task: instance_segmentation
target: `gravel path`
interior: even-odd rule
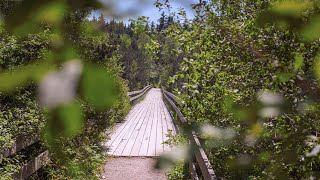
[[[104,172],[101,177],[102,180],[106,179],[107,180],[161,180],[165,180],[167,179],[164,171],[155,170],[154,165],[156,161],[157,160],[152,158],[130,157],[120,157],[118,158],[114,158],[108,161],[105,165]]]

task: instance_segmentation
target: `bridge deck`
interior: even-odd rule
[[[175,129],[170,115],[162,99],[160,89],[152,88],[147,94],[144,100],[139,103],[132,108],[125,120],[117,129],[112,135],[110,140],[107,143],[107,154],[115,156],[158,156],[162,153],[171,150],[169,146],[162,144],[163,142],[167,140],[167,135],[170,130],[175,134]]]

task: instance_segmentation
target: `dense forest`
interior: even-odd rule
[[[10,157],[0,157],[0,179],[11,179],[11,175],[18,171],[24,163],[44,150],[49,149],[51,159],[47,166],[31,176],[32,179],[100,179],[102,165],[107,156],[102,152],[106,129],[123,120],[130,110],[129,98],[127,92],[141,89],[147,85],[164,88],[178,96],[181,110],[192,128],[196,131],[203,140],[206,153],[217,176],[225,179],[320,179],[320,91],[319,87],[320,71],[320,0],[217,0],[201,1],[191,6],[196,15],[193,19],[188,19],[184,9],[174,12],[168,0],[158,0],[153,4],[159,8],[160,17],[157,22],[150,22],[148,17],[143,16],[126,22],[106,19],[102,13],[99,17],[91,16],[100,10],[117,11],[95,0],[85,0],[15,1],[5,0],[0,2],[1,19],[0,27],[0,155],[7,148],[11,147],[17,137],[32,137],[41,139],[30,148]],[[168,179],[189,179],[188,173],[178,161],[168,175]],[[184,142],[184,134],[173,137],[179,144]],[[185,158],[186,163],[190,155]]]

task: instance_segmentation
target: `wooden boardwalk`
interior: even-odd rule
[[[160,89],[152,88],[146,95],[145,99],[139,103],[134,106],[129,113],[125,120],[116,130],[111,136],[111,139],[107,143],[107,154],[115,156],[158,156],[164,152],[169,151],[170,147],[162,143],[167,140],[167,135],[170,130],[175,134],[176,132],[170,115],[163,101]]]

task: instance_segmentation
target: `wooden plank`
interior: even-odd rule
[[[161,107],[160,100],[158,100],[157,105],[157,110],[156,108],[157,115],[157,119],[156,136],[156,156],[158,156],[163,153],[164,149],[163,148],[162,141],[163,143],[163,130],[161,111]]]
[[[168,135],[169,125],[170,122],[168,122],[168,119],[164,111],[164,104],[165,103],[161,102],[161,110],[162,116],[163,132],[163,142],[167,141],[169,139],[167,135]],[[164,153],[165,152],[170,151],[171,149],[169,145],[163,144]]]
[[[143,104],[142,110],[140,111],[138,116],[133,120],[130,121],[134,122],[129,126],[128,127],[124,132],[123,136],[121,136],[117,138],[119,143],[117,147],[113,153],[113,155],[120,156],[122,156],[122,153],[135,128],[139,123],[141,120],[141,118],[144,114],[146,110],[147,110],[145,106],[145,102],[142,102]]]
[[[147,155],[150,156],[155,156],[156,154],[156,137],[157,121],[157,103],[155,98],[154,106],[153,117],[152,122],[151,133],[149,142],[148,146],[148,150]],[[154,90],[153,93],[153,97],[155,93],[155,92]]]
[[[179,120],[184,124],[188,123],[187,122],[185,118],[183,116],[181,112],[177,107],[172,100],[168,98],[168,97],[164,92],[163,94],[165,98],[169,103],[171,106],[175,111],[178,115],[179,116]]]
[[[134,129],[122,153],[122,156],[130,156],[131,152],[132,149],[135,144],[135,143],[139,144],[141,143],[136,141],[138,136],[141,130],[141,132],[143,132],[142,127],[143,129],[143,123],[144,125],[146,121],[146,117],[147,117],[150,110],[149,107],[150,102],[145,101],[145,107],[144,107],[146,110],[142,116],[140,117],[139,122],[135,128]]]
[[[172,118],[168,109],[164,102],[163,103],[165,107],[164,110],[168,123],[168,128],[173,131],[171,132],[175,134],[177,133],[177,129],[174,123],[173,122]]]
[[[120,150],[119,151],[119,146],[121,143],[123,148],[123,143],[127,143],[123,141],[126,141],[127,139],[128,133],[132,131],[132,127],[133,129],[136,125],[139,119],[139,118],[143,113],[145,109],[144,108],[144,103],[142,103],[142,105],[139,111],[137,111],[135,115],[130,118],[129,122],[125,128],[124,128],[115,141],[116,145],[116,148],[114,150],[113,155],[120,155],[122,154],[118,152],[120,152],[124,149]],[[118,148],[117,154],[115,154],[115,153]]]
[[[148,99],[148,104],[149,108],[143,124],[142,125],[138,135],[134,143],[134,145],[130,153],[130,156],[139,156],[139,152],[141,147],[142,147],[143,139],[144,136],[148,126],[151,122],[150,121],[151,118],[150,118],[152,110],[152,106],[153,102],[149,100]]]
[[[128,130],[134,122],[137,116],[142,112],[143,106],[144,105],[141,101],[140,105],[135,113],[128,117],[127,123],[124,124],[122,128],[121,126],[118,131],[114,134],[112,136],[111,143],[107,143],[107,145],[109,148],[107,153],[111,155],[113,155],[118,146]]]
[[[139,156],[147,156],[148,154],[149,144],[152,131],[150,130],[152,130],[154,115],[155,105],[155,101],[152,97],[151,102],[151,109],[148,121],[148,125],[147,125],[145,133],[144,132],[142,143],[139,152]],[[151,92],[150,93],[151,95]]]
[[[25,179],[27,178],[38,170],[42,167],[44,166],[48,163],[49,159],[49,151],[47,150],[45,151],[23,166],[21,170],[18,172],[12,175],[12,178],[15,179]]]
[[[179,105],[180,107],[182,105],[181,100],[176,96],[170,92],[169,92],[162,88],[163,93],[165,93],[174,103]]]
[[[129,113],[122,124],[121,124],[111,136],[109,141],[106,144],[106,145],[109,149],[109,150],[113,148],[111,147],[114,142],[124,129],[129,123],[133,123],[130,120],[130,118],[135,117],[137,112],[139,112],[142,107],[142,104],[140,103],[136,105]]]
[[[139,112],[140,107],[141,109],[142,104],[141,103],[137,104],[135,107],[134,106],[128,114],[123,122],[116,130],[112,135],[106,145],[109,146],[112,144],[116,137],[125,127],[130,121],[130,117],[133,117],[136,112]]]

